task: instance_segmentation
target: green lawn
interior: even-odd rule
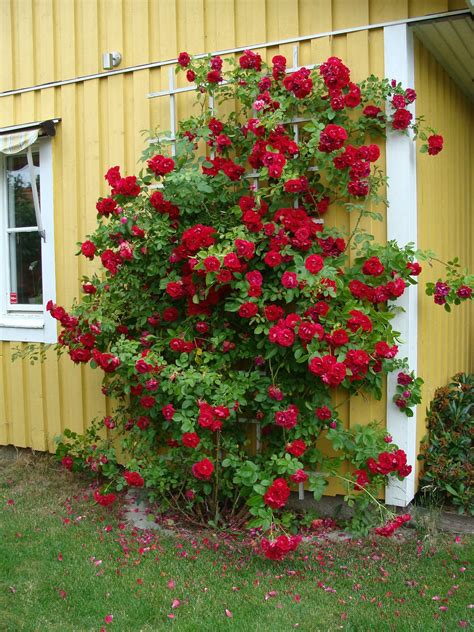
[[[471,629],[474,598],[470,576],[474,545],[471,538],[456,542],[454,535],[425,538],[420,533],[401,542],[376,539],[349,543],[318,541],[302,546],[296,558],[277,563],[260,558],[247,548],[210,533],[193,537],[179,531],[175,537],[137,532],[123,524],[119,511],[96,507],[90,500],[86,481],[57,468],[48,457],[22,457],[14,463],[0,462],[0,631],[100,631],[102,627],[108,632],[166,630],[201,632],[227,630],[276,632],[296,629],[308,631],[415,631]],[[113,614],[113,622],[105,624],[105,616]]]

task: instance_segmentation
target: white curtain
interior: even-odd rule
[[[46,240],[46,235],[42,224],[41,213],[39,198],[34,172],[34,168],[31,147],[36,141],[39,135],[39,129],[24,131],[10,134],[0,135],[0,152],[7,155],[16,154],[27,149],[27,160],[30,172],[30,177],[36,218],[38,231],[45,242]]]

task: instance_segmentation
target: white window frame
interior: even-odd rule
[[[40,137],[32,149],[39,152],[40,162],[41,216],[46,239],[40,239],[41,245],[42,282],[43,304],[38,306],[10,306],[8,294],[10,268],[8,238],[8,207],[6,173],[6,156],[0,153],[0,341],[51,343],[57,342],[57,327],[56,322],[46,311],[46,305],[49,299],[55,301],[56,294],[55,271],[53,181],[52,150],[51,137]]]

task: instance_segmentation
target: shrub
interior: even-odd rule
[[[153,133],[143,156],[144,165],[138,176],[123,176],[118,165],[105,174],[112,193],[97,202],[98,228],[80,246],[80,253],[91,260],[99,258],[104,270],[83,279],[83,295],[70,312],[49,302],[48,310],[63,324],[57,351],[105,372],[103,392],[117,403],[113,414],[89,429],[87,439],[70,434],[57,450],[68,468],[89,467],[106,475],[118,490],[134,479],[120,474],[109,439],[119,435],[129,471],[136,472],[164,507],[174,507],[195,521],[217,525],[229,523],[260,529],[271,538],[263,541],[267,556],[279,557],[297,546],[299,539],[275,539],[275,531],[295,531],[294,516],[286,507],[292,485],[304,483],[319,499],[331,475],[348,485],[348,499],[359,506],[354,525],[362,532],[375,522],[367,508],[391,475],[403,480],[412,467],[379,425],[364,418],[353,430],[343,427],[333,393],[340,387],[348,395],[381,396],[385,374],[398,370],[400,388],[393,403],[408,415],[418,401],[422,379],[414,377],[403,358],[396,358],[398,337],[390,322],[397,309],[394,304],[421,271],[413,245],[378,244],[362,226],[365,219],[382,220],[386,179],[378,163],[380,148],[374,141],[383,138],[387,129],[412,132],[428,142],[422,147],[434,156],[443,144],[428,137],[406,107],[417,95],[393,81],[371,77],[357,85],[350,81],[350,71],[338,58],[331,58],[317,70],[301,69],[287,76],[285,58],[276,55],[271,68],[249,50],[224,73],[222,59],[217,57],[195,60],[181,54],[178,69],[196,84],[201,113],[180,123],[173,154],[166,135]],[[328,209],[340,207],[350,214],[343,228],[321,221]],[[231,113],[221,117],[206,104],[210,94],[218,105],[231,104]],[[323,437],[332,444],[333,452],[323,451],[318,440]],[[389,536],[404,518],[378,531]],[[294,136],[294,119],[299,120],[298,135]],[[110,437],[102,439],[104,425]]]
[[[460,373],[454,376],[448,386],[437,389],[427,412],[427,426],[429,433],[423,440],[423,453],[418,457],[424,463],[420,481],[421,491],[435,499],[454,505],[460,513],[468,513],[474,516],[474,467],[473,448],[474,424],[473,417],[474,409],[474,376]]]

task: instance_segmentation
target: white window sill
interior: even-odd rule
[[[44,329],[44,315],[42,314],[32,315],[18,314],[9,314],[7,315],[0,316],[0,327],[8,327],[34,329]]]
[[[42,313],[36,314],[9,314],[0,315],[0,341],[23,342],[50,343],[56,343],[57,339],[56,322],[48,315]]]

